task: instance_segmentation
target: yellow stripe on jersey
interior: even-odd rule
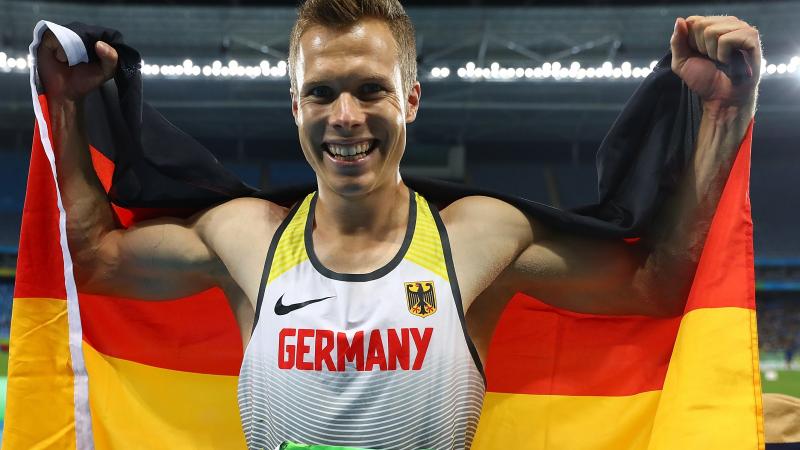
[[[269,283],[279,276],[308,259],[308,255],[305,248],[304,233],[307,218],[314,193],[311,193],[305,198],[281,236],[275,251],[267,283]]]
[[[433,272],[449,282],[441,239],[429,205],[425,199],[415,192],[415,196],[417,208],[417,216],[413,238],[409,248],[405,256],[405,259]]]

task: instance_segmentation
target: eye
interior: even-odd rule
[[[333,91],[330,87],[326,86],[316,86],[307,91],[307,95],[315,97],[324,98],[328,98],[333,95]]]
[[[385,91],[384,87],[377,83],[367,83],[362,85],[360,89],[362,95],[373,95]]]

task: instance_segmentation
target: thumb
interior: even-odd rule
[[[95,45],[95,50],[100,60],[100,66],[105,80],[110,79],[115,73],[118,61],[118,54],[116,50],[108,44],[99,40]]]
[[[671,68],[675,73],[679,73],[682,67],[692,54],[692,50],[689,45],[688,35],[689,33],[687,24],[684,18],[678,18],[676,19],[674,31],[670,41],[670,44],[672,56]]]

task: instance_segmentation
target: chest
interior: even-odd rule
[[[259,324],[253,337],[268,351],[278,350],[283,359],[281,364],[290,368],[343,371],[345,362],[334,357],[351,352],[364,356],[353,361],[357,370],[375,370],[393,367],[421,366],[429,352],[445,352],[448,346],[461,332],[461,318],[455,296],[447,280],[412,263],[400,262],[391,272],[372,280],[359,282],[332,279],[320,273],[308,260],[283,274],[267,286],[262,296]]]

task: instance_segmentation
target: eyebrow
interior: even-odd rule
[[[377,73],[370,73],[370,74],[353,77],[352,78],[356,79],[360,82],[378,82],[386,84],[391,84],[391,78]],[[327,84],[332,80],[332,78],[324,77],[318,78],[310,78],[306,79],[303,83],[304,87],[309,86],[315,86]],[[350,78],[352,77],[344,77],[346,78]]]

